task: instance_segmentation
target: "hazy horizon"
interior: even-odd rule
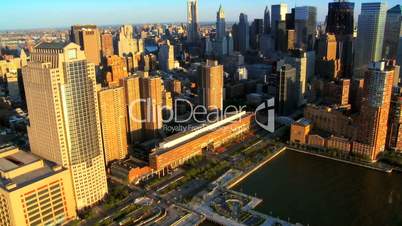
[[[74,24],[87,24],[108,25],[131,24],[160,23],[181,23],[186,21],[186,0],[117,0],[113,1],[103,0],[87,0],[83,1],[75,0],[59,0],[55,1],[47,0],[22,0],[18,1],[12,0],[3,0],[2,7],[2,19],[0,22],[0,30],[21,30],[66,28]],[[295,6],[308,5],[317,7],[317,21],[324,21],[327,13],[328,1],[306,0],[301,4],[295,4],[295,1],[279,1],[255,0],[251,1],[237,0],[199,0],[199,22],[215,22],[216,12],[221,4],[224,9],[227,21],[234,22],[238,20],[238,15],[242,12],[248,14],[250,23],[255,18],[263,18],[263,13],[266,5],[277,4],[281,2],[288,3],[289,9]],[[359,14],[360,10],[360,6],[362,2],[374,2],[373,1],[351,1],[355,3],[355,16]],[[386,7],[390,8],[397,4],[399,0],[389,0]]]

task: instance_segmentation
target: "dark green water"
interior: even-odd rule
[[[299,222],[306,226],[397,226],[402,225],[402,174],[395,173],[389,174],[341,163],[334,161],[290,151],[285,151],[234,188],[236,190],[251,195],[256,195],[264,200],[256,209],[261,212],[285,219],[289,217],[291,222]]]

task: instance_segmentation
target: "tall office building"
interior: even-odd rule
[[[140,79],[140,93],[141,99],[146,101],[141,102],[141,108],[143,124],[142,125],[144,133],[143,133],[147,139],[150,138],[156,137],[161,130],[163,125],[163,116],[162,112],[163,108],[163,87],[162,78],[155,76],[149,76],[145,73]]]
[[[398,46],[402,45],[399,41],[402,36],[402,9],[401,5],[397,5],[387,11],[384,38],[383,53],[383,57],[387,59],[395,59],[397,58],[397,54]]]
[[[81,50],[84,50],[87,60],[92,63],[96,65],[99,65],[101,60],[101,46],[100,33],[96,25],[76,25],[71,27],[70,36],[70,41],[71,41],[81,46]]]
[[[117,87],[115,88],[109,88],[103,89],[98,92],[99,108],[103,142],[103,146],[105,158],[105,161],[107,164],[115,160],[123,159],[128,155],[126,120],[126,105],[124,87]]]
[[[28,134],[32,153],[59,164],[69,169],[71,173],[75,200],[78,209],[93,205],[103,199],[104,195],[108,192],[102,144],[95,73],[95,66],[87,60],[84,51],[80,51],[80,46],[73,43],[55,43],[41,43],[36,46],[31,54],[31,61],[28,66],[23,68],[23,78],[29,116]]]
[[[318,41],[317,56],[318,57],[317,62],[317,68],[318,74],[322,78],[329,80],[333,80],[341,78],[342,66],[342,61],[338,57],[337,51],[339,46],[335,35],[330,33],[326,33],[325,35],[321,35]]]
[[[130,25],[123,25],[120,29],[118,37],[118,53],[121,57],[129,55],[133,55],[140,51],[139,49],[139,45],[140,45],[137,39],[134,39],[133,34],[133,27]]]
[[[294,92],[294,90],[297,90],[296,69],[289,65],[290,64],[286,64],[281,66],[281,67],[278,71],[278,80],[277,87],[278,85],[276,96],[277,101],[278,105],[277,106],[278,114],[286,116],[292,114],[297,108],[299,102],[298,97],[299,97],[297,92]]]
[[[300,7],[296,7],[295,10],[295,20],[296,42],[296,46],[305,50],[312,50],[314,47],[316,32],[316,23],[317,11],[316,7],[308,6],[304,6]]]
[[[290,13],[287,13],[286,16],[286,29],[289,30],[295,30],[295,8],[292,8]]]
[[[335,35],[336,40],[337,44],[336,50],[337,54],[337,59],[340,59],[342,77],[347,78],[351,78],[353,73],[353,44],[354,40],[353,36],[354,32],[354,3],[345,1],[336,1],[328,4],[328,11],[326,31],[328,33]]]
[[[248,19],[247,15],[243,13],[241,13],[239,17],[238,32],[239,51],[242,52],[246,52],[248,49],[249,51],[250,36]]]
[[[296,90],[292,90],[298,94],[299,105],[303,104],[303,101],[306,93],[307,83],[307,56],[305,52],[304,51],[294,50],[290,55],[290,56],[285,57],[285,63],[289,64],[290,65],[295,69],[296,73],[295,84]]]
[[[264,12],[264,33],[267,34],[271,33],[271,17],[270,13],[269,8],[267,5]]]
[[[223,69],[223,65],[219,65],[217,61],[207,60],[205,64],[201,66],[200,71],[200,80],[201,84],[200,85],[201,90],[200,100],[203,105],[210,111],[217,110],[223,110],[223,75],[224,71]]]
[[[198,15],[198,0],[188,0],[187,5],[187,41],[190,43],[194,43],[198,42],[199,38],[199,34]]]
[[[354,3],[345,1],[336,1],[328,3],[328,10],[326,30],[327,33],[332,33],[335,35],[353,35],[354,29]]]
[[[402,37],[400,37],[399,42],[400,43],[398,47],[397,54],[397,65],[398,65],[402,66]],[[399,75],[401,82],[402,80],[402,70],[400,70],[400,75]]]
[[[216,30],[216,37],[213,43],[213,47],[214,55],[219,58],[220,58],[233,52],[233,40],[230,33],[226,35],[226,28],[225,15],[222,7],[221,5],[217,13]]]
[[[286,19],[286,15],[288,11],[288,5],[283,3],[280,4],[271,6],[271,33],[275,35],[277,26],[279,22],[287,20]]]
[[[0,171],[0,225],[5,226],[21,226],[44,225],[64,225],[67,221],[75,219],[76,213],[74,194],[71,182],[71,177],[69,171],[65,168],[53,163],[47,162],[34,155],[14,147],[7,147],[0,149],[0,160],[1,164]]]
[[[251,48],[258,50],[260,49],[260,43],[262,36],[264,33],[264,23],[263,19],[255,19],[252,23],[250,30],[250,40]]]
[[[226,37],[226,28],[225,15],[222,7],[221,5],[217,13],[216,30],[216,38],[217,40],[221,40]]]
[[[114,54],[113,40],[113,36],[110,32],[106,32],[101,35],[101,42],[102,56],[105,58],[109,56],[115,55]]]
[[[354,76],[357,78],[363,78],[364,73],[367,69],[367,65],[372,61],[378,61],[382,59],[383,42],[385,25],[386,15],[386,3],[362,3],[361,12],[359,16],[358,23],[358,31],[356,42],[355,54],[354,63]]]
[[[371,158],[372,159],[376,159],[379,153],[385,150],[390,106],[394,72],[394,66],[390,65],[383,61],[373,62],[368,65],[368,71],[366,71],[364,81],[364,97],[359,117],[358,141],[369,146],[371,151],[362,154]]]
[[[161,70],[166,72],[170,71],[174,69],[175,60],[174,53],[174,46],[170,44],[170,42],[168,39],[165,44],[160,45],[158,56],[159,63],[160,67]]]
[[[387,139],[387,145],[386,147],[393,150],[402,151],[402,91],[400,87],[394,87],[392,96],[391,101],[390,111],[389,118],[388,126]]]
[[[139,76],[131,76],[121,80],[121,82],[124,88],[125,94],[127,117],[127,132],[130,143],[133,144],[141,142],[143,138],[142,134],[142,124],[141,120],[142,120],[141,106],[140,85],[140,81]]]

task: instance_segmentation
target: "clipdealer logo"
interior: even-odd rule
[[[258,106],[255,111],[256,116],[255,119],[256,123],[262,128],[272,133],[275,131],[275,111],[274,106],[275,108],[275,102],[274,98],[272,98],[265,101]],[[262,122],[259,121],[257,116],[258,112],[263,111],[263,110],[267,111],[267,121],[266,123]]]
[[[156,104],[154,100],[148,98],[146,99],[140,99],[130,102],[128,107],[130,120],[137,123],[156,122],[165,124],[172,123],[179,123],[195,122],[200,124],[209,123],[214,123],[226,118],[228,116],[240,113],[246,111],[246,106],[240,106],[229,105],[220,111],[216,110],[209,111],[205,106],[201,105],[194,106],[189,100],[179,98],[174,100],[174,106],[182,105],[187,105],[188,109],[186,117],[180,117],[176,109],[168,108],[168,107]],[[273,133],[275,129],[275,121],[274,98],[265,101],[256,108],[255,114],[264,110],[268,112],[267,119],[267,123],[261,122],[255,116],[255,122],[262,128],[269,132]],[[170,128],[164,125],[164,130],[185,130],[186,126],[172,126],[175,128]],[[145,109],[145,115],[137,113]],[[164,117],[162,117],[162,112],[164,112]]]

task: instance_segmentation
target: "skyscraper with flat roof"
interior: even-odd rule
[[[288,11],[288,5],[283,3],[276,5],[271,5],[271,33],[275,35],[277,26],[278,23],[286,20],[286,15]]]
[[[296,7],[295,10],[295,21],[296,43],[296,47],[301,48],[305,50],[312,50],[314,47],[316,32],[316,23],[317,11],[316,7],[310,6],[303,6],[301,7]]]
[[[166,72],[170,71],[174,69],[175,60],[174,53],[174,46],[170,44],[170,42],[169,40],[165,43],[161,45],[160,46],[158,56],[159,63],[160,67],[161,70]]]
[[[128,152],[127,141],[127,134],[126,121],[127,113],[126,105],[124,89],[123,87],[117,87],[113,88],[102,89],[98,92],[99,108],[103,142],[103,146],[105,157],[105,162],[109,163],[115,160],[123,159],[127,156]]]
[[[370,147],[370,152],[360,153],[372,159],[376,159],[379,153],[385,150],[389,115],[392,92],[394,71],[395,67],[384,61],[379,61],[377,62],[372,62],[368,65],[368,69],[365,74],[364,83],[364,96],[359,117],[358,141]]]
[[[383,45],[385,24],[386,16],[386,3],[362,3],[361,12],[359,16],[358,23],[358,27],[356,43],[354,62],[354,77],[361,78],[363,77],[368,65],[372,61],[377,61],[381,60],[382,56]]]
[[[402,36],[402,6],[400,5],[396,5],[387,11],[384,38],[383,53],[383,57],[387,59],[396,59],[397,57],[398,46],[402,44],[401,42],[400,44],[400,39]]]
[[[163,108],[163,86],[162,79],[157,76],[149,76],[146,74],[139,79],[140,85],[140,95],[142,100],[141,104],[142,120],[143,120],[142,127],[146,138],[151,138],[156,137],[161,130],[163,125],[163,117],[162,112]]]
[[[238,32],[239,50],[241,52],[246,52],[248,49],[249,51],[250,41],[250,37],[249,26],[248,17],[246,14],[242,13],[241,13],[239,17]]]
[[[104,195],[108,192],[102,144],[100,123],[98,109],[98,103],[95,74],[95,66],[87,60],[84,51],[80,51],[80,46],[73,43],[54,43],[41,43],[36,46],[31,54],[31,62],[23,70],[23,78],[29,116],[28,136],[32,153],[59,164],[69,169],[71,174],[75,200],[78,209],[93,205],[103,199]]]
[[[336,35],[352,35],[354,31],[354,3],[345,1],[336,1],[328,3],[328,11],[327,20],[326,33],[332,33]]]
[[[114,55],[113,39],[113,35],[109,32],[106,32],[101,35],[101,39],[102,55],[104,57],[106,57]]]
[[[84,50],[87,60],[92,63],[96,65],[99,65],[101,60],[101,43],[100,34],[98,28],[94,25],[76,25],[71,27],[70,36],[70,41],[71,41],[81,46],[81,49]]]
[[[353,46],[354,40],[353,36],[354,32],[354,3],[345,1],[336,1],[328,3],[328,10],[326,32],[329,35],[335,35],[336,41],[336,49],[337,57],[340,61],[341,70],[340,70],[342,77],[347,78],[351,78],[353,73]]]
[[[277,99],[276,103],[278,103],[277,107],[278,111],[278,114],[286,116],[292,114],[296,109],[298,105],[299,101],[299,96],[298,92],[293,92],[298,89],[298,85],[296,69],[288,64],[284,64],[278,71],[278,77],[276,99]]]
[[[139,76],[131,76],[121,80],[123,88],[124,86],[127,114],[128,122],[126,127],[130,144],[134,144],[142,141],[143,137],[143,133],[142,128],[143,128],[141,120],[142,120],[141,104],[140,99],[141,99],[140,92],[140,81]]]
[[[224,71],[223,69],[223,65],[219,65],[217,61],[207,60],[205,64],[201,66],[200,73],[201,77],[200,79],[201,85],[200,83],[201,92],[200,99],[201,97],[201,102],[209,111],[216,110],[223,110],[223,75]]]

